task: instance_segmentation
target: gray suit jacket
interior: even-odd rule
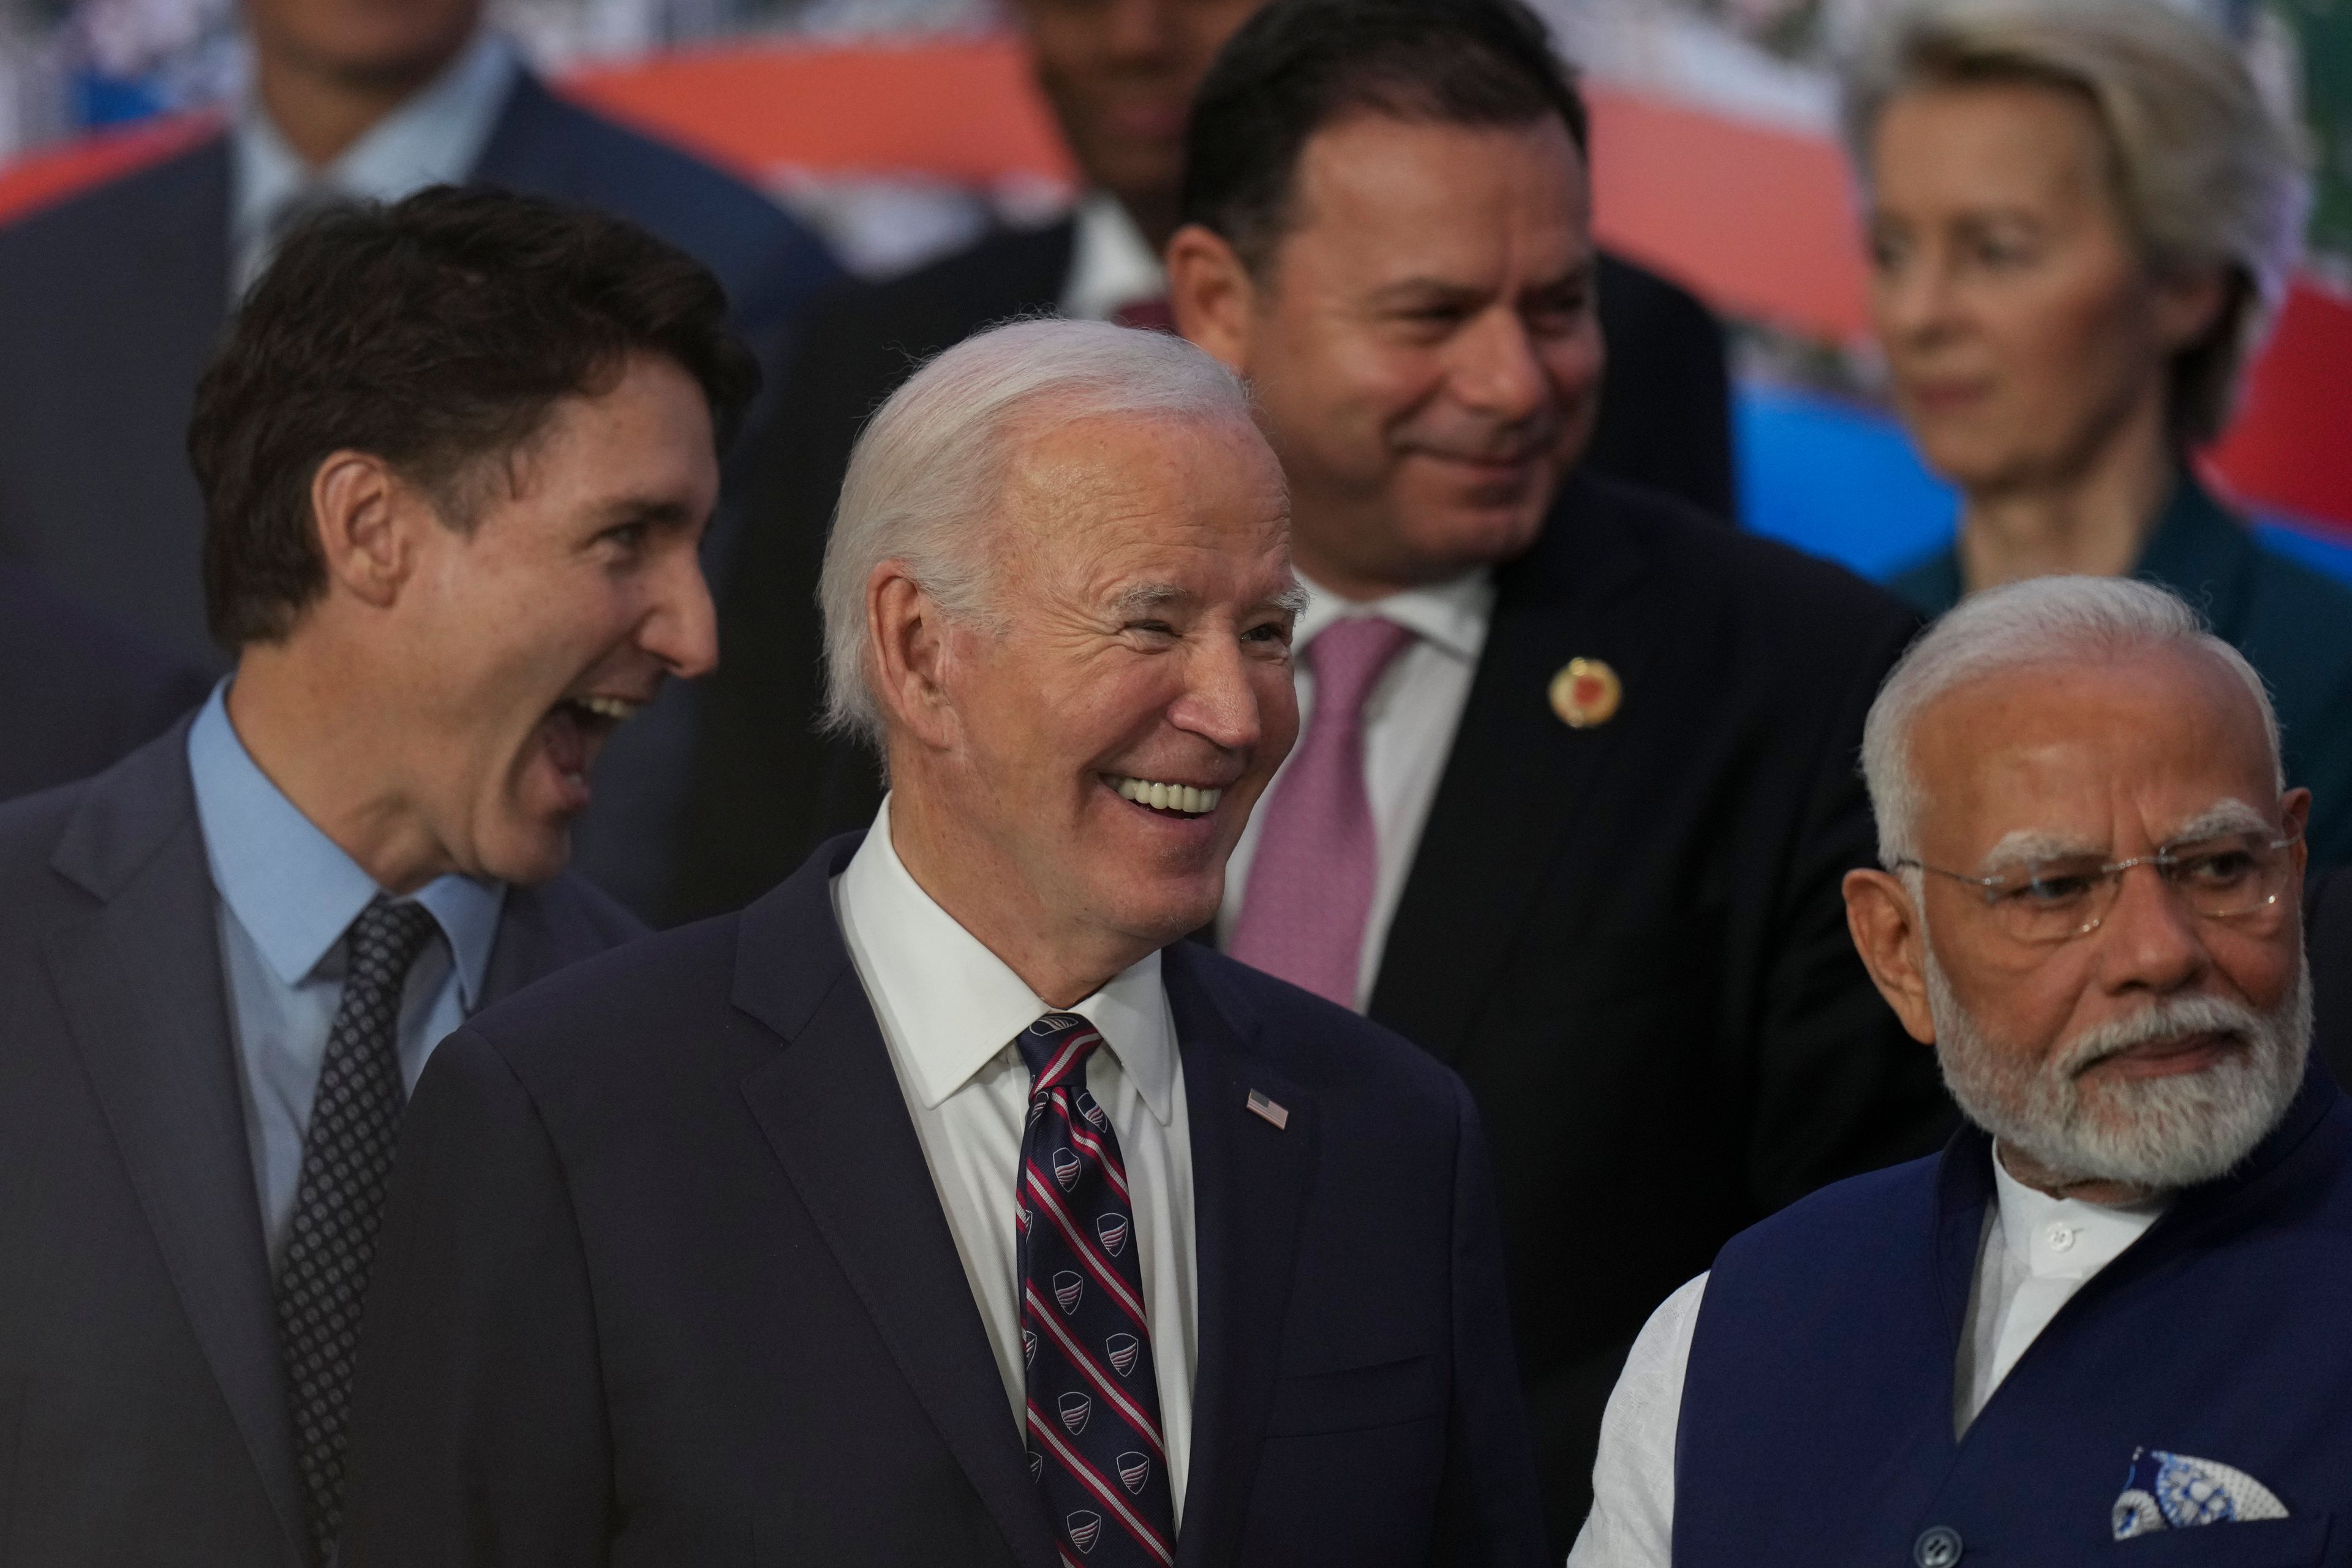
[[[93,779],[0,806],[0,1564],[299,1566],[302,1521],[266,1257],[222,973],[215,906],[186,762],[186,720]],[[493,1001],[571,962],[627,941],[642,928],[601,894],[568,877],[509,894],[485,988]]]

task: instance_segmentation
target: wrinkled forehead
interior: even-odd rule
[[[1911,731],[1911,767],[1920,790],[1919,837],[1928,858],[1970,865],[1992,856],[2070,851],[2135,853],[2210,830],[2247,828],[2275,820],[2278,795],[2274,760],[2261,709],[2241,678],[2213,656],[2194,648],[2158,648],[2111,658],[2053,658],[2004,667],[1965,680],[1935,698],[1917,716]]]
[[[1114,591],[1138,573],[1229,578],[1237,585],[1271,575],[1287,580],[1288,502],[1280,467],[1254,423],[1238,416],[1188,416],[1152,413],[1031,419],[1011,442],[997,513],[1008,573],[1019,578],[1094,595]]]

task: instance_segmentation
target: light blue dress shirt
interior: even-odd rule
[[[380,890],[371,876],[285,796],[247,752],[226,710],[226,679],[215,690],[190,730],[188,750],[198,819],[217,897],[216,913],[233,1040],[240,1068],[249,1148],[273,1268],[298,1185],[305,1134],[348,960],[347,930]],[[478,1007],[505,896],[503,884],[449,875],[434,880],[413,897],[435,917],[442,940],[429,944],[410,973],[401,1009],[397,1042],[405,1087],[412,1090],[433,1048]]]
[[[469,177],[484,152],[521,68],[513,45],[493,33],[480,33],[437,78],[373,127],[326,168],[314,169],[289,145],[255,95],[249,92],[233,129],[230,240],[232,306],[264,271],[274,247],[281,208],[305,193],[392,203],[431,184],[461,183]]]

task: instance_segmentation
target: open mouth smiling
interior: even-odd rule
[[[1104,783],[1123,799],[1155,814],[1184,819],[1199,818],[1213,813],[1223,793],[1223,789],[1140,779],[1129,776],[1103,774]]]

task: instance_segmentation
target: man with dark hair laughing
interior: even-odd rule
[[[614,723],[651,699],[667,675],[698,675],[716,662],[714,617],[696,554],[717,493],[716,429],[751,393],[757,372],[726,328],[723,291],[703,266],[626,223],[523,197],[445,189],[319,217],[288,239],[201,385],[189,447],[206,501],[205,584],[210,625],[237,665],[201,710],[100,776],[0,810],[0,1509],[13,1561],[291,1565],[332,1562],[341,1517],[344,1409],[381,1205],[407,1093],[436,1043],[484,1004],[637,931],[630,917],[563,869],[590,764]]]

